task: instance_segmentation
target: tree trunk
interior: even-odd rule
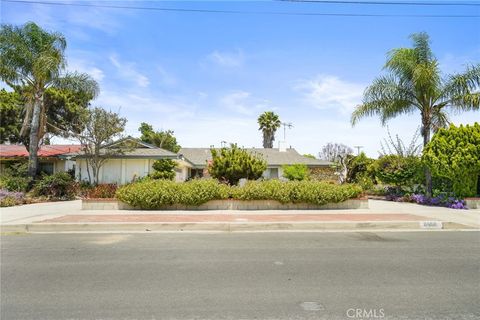
[[[263,131],[263,146],[264,148],[268,148],[269,141],[268,140],[268,133],[267,131]]]
[[[424,170],[425,176],[425,181],[426,195],[429,199],[432,195],[432,177],[431,172],[428,166],[425,166],[425,172]],[[430,125],[428,124],[423,127],[424,132],[423,133],[423,139],[424,137],[423,145],[424,149],[429,142],[430,140],[430,132],[431,134]]]
[[[33,108],[32,119],[30,128],[29,143],[29,157],[28,172],[29,176],[34,179],[37,173],[38,169],[38,159],[39,137],[40,115],[42,107],[43,101],[43,91],[38,91],[35,95],[35,99]]]

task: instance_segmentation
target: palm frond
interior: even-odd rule
[[[379,116],[383,125],[390,119],[400,114],[410,113],[415,109],[416,105],[415,97],[411,94],[411,90],[405,85],[392,76],[383,76],[374,80],[373,84],[366,89],[364,93],[363,103],[356,108],[353,113],[351,119],[352,126],[354,125],[362,118],[375,115]]]
[[[93,98],[97,97],[99,93],[99,86],[97,82],[87,74],[83,73],[74,72],[72,73],[68,73],[62,77],[57,78],[54,82],[54,86],[60,89],[65,89],[73,91],[73,92],[82,93],[89,95]]]
[[[446,100],[446,104],[459,111],[480,110],[480,64],[467,66],[466,72],[459,74],[450,75],[447,80],[442,93],[442,98]]]
[[[442,110],[442,108],[434,108],[432,113],[431,120],[431,128],[433,132],[436,132],[440,129],[448,127],[450,125],[450,121],[447,113]]]
[[[422,64],[427,63],[435,59],[432,51],[430,47],[430,43],[429,36],[426,32],[422,32],[418,33],[413,33],[410,37],[413,43],[413,49],[415,53],[417,62]]]

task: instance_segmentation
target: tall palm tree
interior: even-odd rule
[[[273,148],[273,142],[275,138],[275,133],[277,129],[281,127],[281,122],[278,115],[271,111],[267,111],[259,116],[258,120],[259,128],[263,133],[263,148]]]
[[[48,88],[53,87],[85,93],[95,97],[99,91],[98,84],[86,74],[66,72],[66,60],[65,56],[66,40],[60,33],[45,31],[34,23],[30,22],[20,26],[2,25],[0,29],[0,77],[3,81],[14,89],[21,92],[25,99],[25,113],[22,132],[29,131],[29,175],[35,177],[38,165],[38,159],[37,155],[40,141],[45,131],[45,116],[44,93]]]
[[[463,73],[442,76],[438,61],[431,52],[429,37],[426,33],[417,33],[410,36],[413,43],[413,48],[400,48],[390,51],[384,68],[388,71],[387,75],[376,78],[370,86],[364,91],[363,103],[354,110],[351,120],[353,126],[363,117],[376,115],[380,117],[381,122],[384,126],[387,121],[400,115],[419,112],[421,117],[421,132],[424,147],[430,140],[431,134],[449,123],[446,107],[458,112],[460,111],[480,110],[480,64],[468,66]],[[431,173],[427,167],[425,169],[427,195],[431,197],[432,185]]]

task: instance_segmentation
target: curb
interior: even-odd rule
[[[306,222],[258,223],[243,223],[239,222],[231,223],[216,222],[198,223],[94,223],[35,223],[29,224],[7,225],[0,226],[1,233],[12,232],[41,233],[49,232],[53,233],[70,232],[144,232],[150,231],[157,232],[165,231],[169,232],[198,231],[234,232],[251,231],[347,231],[390,230],[394,231],[411,230],[479,230],[478,228],[453,222],[442,222],[442,229],[423,229],[418,221],[393,221],[383,222],[379,221],[371,222],[366,221],[364,222]]]

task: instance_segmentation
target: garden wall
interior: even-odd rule
[[[368,209],[368,198],[358,198],[356,199],[351,199],[338,203],[330,203],[323,205],[318,205],[302,203],[292,204],[294,203],[284,204],[274,200],[251,200],[247,201],[241,200],[212,200],[198,206],[176,205],[166,206],[159,210],[314,210],[337,209]],[[138,209],[115,199],[84,199],[82,202],[82,210],[136,210]]]
[[[480,198],[466,198],[465,200],[467,208],[470,209],[480,209]]]

